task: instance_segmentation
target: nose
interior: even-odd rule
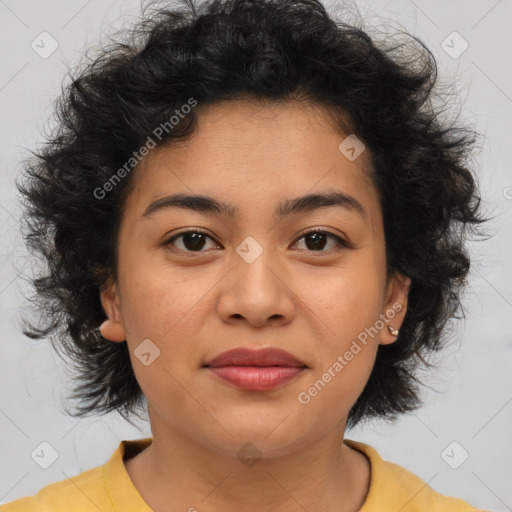
[[[270,250],[264,250],[254,261],[250,262],[236,254],[230,271],[222,282],[220,296],[218,302],[218,314],[223,321],[231,324],[248,323],[251,327],[260,328],[269,325],[277,326],[289,324],[295,315],[296,298],[292,290],[294,284],[290,282],[290,278]]]

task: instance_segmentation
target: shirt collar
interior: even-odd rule
[[[153,438],[146,438],[142,439],[129,441],[125,440],[121,442],[119,446],[104,467],[104,479],[107,492],[113,504],[113,509],[117,512],[124,512],[128,510],[135,512],[152,512],[150,508],[139,493],[131,480],[129,475],[123,462],[123,457],[131,458],[151,444]]]
[[[119,446],[105,466],[104,471],[105,485],[116,512],[122,512],[129,509],[135,512],[152,512],[132,482],[123,462],[123,457],[131,458],[151,444],[153,438],[146,438],[132,441],[123,440]],[[379,503],[382,503],[383,493],[388,500],[395,500],[393,489],[389,489],[390,482],[383,482],[384,475],[382,473],[384,462],[375,449],[368,445],[345,438],[344,443],[350,447],[364,454],[370,462],[370,482],[369,491],[360,512],[369,512],[378,509]]]

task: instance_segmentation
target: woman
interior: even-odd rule
[[[481,223],[477,186],[465,159],[475,140],[472,132],[442,122],[435,107],[436,64],[430,52],[416,40],[394,49],[379,49],[363,30],[333,20],[318,1],[224,0],[176,9],[150,11],[132,34],[130,42],[109,47],[72,82],[59,103],[60,130],[28,169],[19,187],[27,200],[27,244],[47,257],[49,273],[34,282],[44,319],[26,330],[31,337],[52,336],[55,348],[73,356],[81,373],[74,397],[81,399],[80,414],[117,411],[128,419],[146,404],[153,437],[122,443],[106,464],[44,488],[36,495],[6,505],[4,511],[61,510],[219,511],[316,510],[345,512],[393,510],[451,512],[477,510],[460,499],[443,496],[404,468],[383,460],[371,446],[344,438],[346,428],[372,416],[391,419],[419,406],[417,369],[429,353],[442,347],[446,323],[460,308],[459,294],[469,268],[464,233]]]

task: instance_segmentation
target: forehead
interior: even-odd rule
[[[371,157],[365,149],[357,159],[351,160],[338,148],[348,136],[333,121],[324,108],[309,103],[297,102],[274,104],[238,100],[223,102],[199,109],[196,131],[187,140],[175,142],[155,149],[138,165],[134,178],[137,183],[129,199],[132,206],[142,215],[150,203],[171,193],[208,195],[233,205],[246,206],[254,211],[259,209],[273,198],[280,203],[287,199],[328,190],[339,190],[358,199],[369,210],[375,207],[376,192],[371,179]]]

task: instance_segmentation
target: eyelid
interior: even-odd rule
[[[338,244],[338,247],[327,250],[315,251],[305,251],[311,253],[316,253],[320,254],[343,249],[351,248],[352,244],[345,238],[332,232],[328,229],[320,226],[313,228],[307,228],[296,236],[295,243],[302,239],[306,235],[317,233],[323,233],[336,239]],[[200,233],[205,235],[219,245],[221,244],[203,228],[187,228],[182,231],[174,234],[164,242],[165,246],[173,244],[171,243],[181,236],[190,233]],[[187,253],[194,253],[199,254],[207,251],[180,251]]]
[[[191,227],[193,228],[187,228],[177,233],[173,234],[170,238],[166,238],[163,244],[165,246],[172,245],[172,242],[179,238],[179,237],[189,233],[199,233],[204,235],[212,240],[219,245],[221,244],[211,235],[205,230],[201,228],[197,228]],[[196,253],[198,254],[206,251],[182,251],[180,252],[192,253]]]
[[[333,251],[337,251],[345,249],[349,249],[353,247],[352,243],[348,239],[347,237],[333,233],[329,228],[325,228],[321,227],[309,228],[304,231],[298,234],[296,240],[295,244],[305,236],[316,233],[323,233],[336,239],[338,246],[334,248],[328,250],[314,251],[306,251],[311,254],[316,255],[329,254]]]
[[[339,240],[348,244],[349,243],[347,237],[343,234],[336,234],[329,228],[321,226],[319,226],[312,228],[307,228],[299,233],[297,236],[297,240],[308,234],[312,234],[317,232],[324,233],[339,239]]]

